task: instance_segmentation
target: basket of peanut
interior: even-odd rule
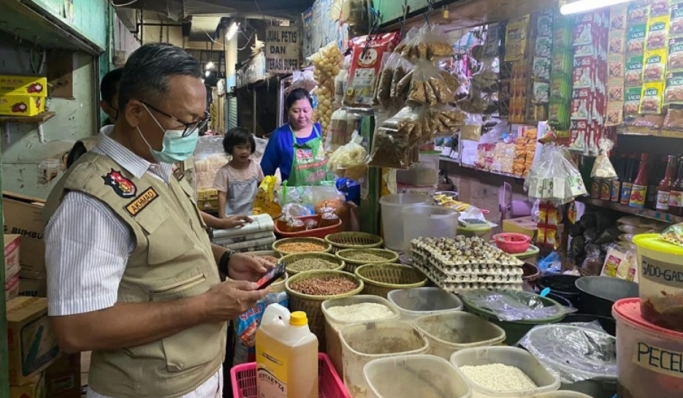
[[[273,250],[283,256],[291,254],[308,253],[327,253],[331,251],[332,245],[320,238],[302,237],[300,238],[292,238],[282,239],[274,242],[272,246]]]

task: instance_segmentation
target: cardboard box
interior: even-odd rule
[[[53,332],[47,317],[47,299],[34,297],[19,297],[7,302],[7,318],[10,372],[9,377],[10,385],[21,386],[28,383],[36,376],[59,358],[60,351],[56,337]]]
[[[34,272],[45,273],[45,251],[43,237],[44,226],[42,219],[42,212],[45,202],[39,199],[25,196],[9,192],[3,191],[4,229],[4,234],[14,234],[21,235],[20,256],[22,270],[23,269]]]
[[[81,354],[62,354],[58,360],[45,370],[45,386],[47,397],[70,398],[80,398],[81,394]]]
[[[44,371],[39,374],[30,381],[28,383],[21,386],[10,386],[10,398],[46,398],[45,379]]]
[[[0,75],[0,96],[9,95],[27,95],[35,97],[47,97],[47,91],[48,87],[47,82],[47,78],[43,77],[22,76]]]
[[[5,295],[6,303],[13,299],[19,296],[20,286],[20,278],[18,274],[15,274],[10,280],[5,283]]]
[[[503,232],[512,233],[518,233],[526,235],[532,238],[532,243],[535,239],[537,234],[537,223],[532,220],[531,216],[518,218],[505,220],[503,222]]]
[[[19,273],[19,296],[38,297],[47,297],[47,285],[46,274],[42,273],[28,271],[22,269]]]
[[[0,95],[0,115],[17,116],[34,116],[39,114],[45,112],[45,106],[46,98],[40,97],[35,97],[27,95]]]
[[[5,268],[5,282],[6,282],[20,272],[20,259],[19,255],[20,249],[20,235],[4,235],[4,246]]]

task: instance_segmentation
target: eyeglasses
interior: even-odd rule
[[[160,114],[161,114],[178,123],[183,125],[186,128],[183,130],[182,137],[186,137],[196,130],[200,130],[206,126],[210,120],[210,113],[207,111],[204,112],[204,118],[201,119],[194,122],[187,123],[159,109],[144,101],[139,101],[149,108]]]

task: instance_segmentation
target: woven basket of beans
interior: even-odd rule
[[[390,250],[375,248],[367,248],[362,249],[345,249],[337,252],[334,254],[346,263],[345,271],[354,273],[357,267],[368,264],[375,264],[396,263],[399,259],[398,253]]]
[[[320,253],[327,253],[331,251],[332,245],[324,240],[319,238],[305,237],[301,238],[288,238],[279,240],[273,243],[272,247],[274,251],[283,256],[291,254],[307,253],[311,253],[315,252]]]
[[[363,291],[364,283],[355,275],[341,271],[309,271],[290,276],[285,283],[285,289],[289,298],[289,310],[294,311],[304,311],[307,315],[310,329],[318,337],[320,352],[324,351],[326,346],[325,333],[325,319],[322,310],[322,303],[327,300],[354,296]]]
[[[300,253],[298,254],[292,254],[282,257],[280,261],[286,265],[286,270],[289,275],[294,275],[302,272],[328,270],[342,270],[345,266],[345,262],[332,254],[324,253]]]
[[[332,253],[335,253],[340,250],[349,249],[358,249],[379,248],[384,244],[384,240],[379,236],[367,233],[359,232],[340,232],[327,235],[324,240],[332,245]]]
[[[380,296],[386,298],[390,291],[398,289],[406,289],[422,287],[426,285],[427,279],[420,271],[410,266],[398,264],[369,264],[358,267],[355,271],[355,275],[366,284],[362,294],[368,294]]]

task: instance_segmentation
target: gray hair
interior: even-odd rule
[[[165,95],[168,91],[168,81],[171,76],[190,76],[202,79],[202,67],[199,61],[179,47],[165,43],[150,43],[142,46],[131,54],[125,65],[119,88],[119,109],[123,110],[131,98],[147,99]]]

